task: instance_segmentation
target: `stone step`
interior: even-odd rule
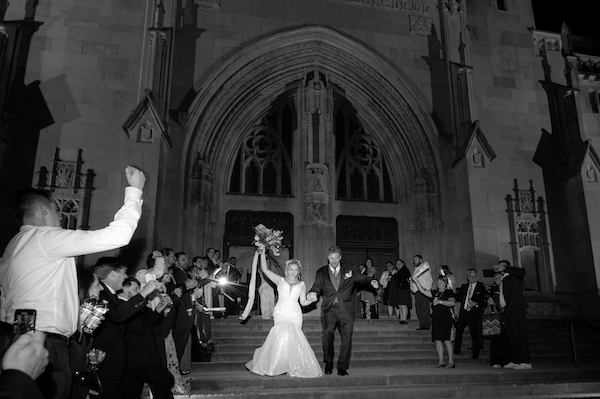
[[[382,358],[368,357],[359,358],[353,352],[350,364],[352,368],[405,367],[427,367],[437,365],[437,356],[433,350],[429,356],[417,357]],[[252,355],[241,359],[239,358],[232,360],[222,360],[204,363],[196,362],[192,363],[191,369],[198,372],[223,371],[236,371],[245,370],[245,364],[252,359]],[[531,361],[533,365],[573,365],[573,358],[569,355],[563,355],[541,356],[531,355]],[[470,358],[470,354],[455,356],[454,360],[456,364],[469,366],[477,364],[483,367],[490,367],[489,362],[489,356],[480,356],[479,359],[474,360]],[[588,365],[598,363],[598,356],[579,356],[580,365]],[[322,357],[319,352],[316,356],[319,361]],[[333,363],[337,362],[337,358],[335,358]],[[323,362],[320,363],[324,367]]]
[[[260,377],[245,371],[230,372],[226,373],[211,371],[193,373],[192,388],[190,395],[178,395],[177,399],[196,399],[207,398],[214,399],[229,398],[260,399],[275,398],[355,399],[416,398],[474,398],[493,397],[497,398],[548,397],[596,397],[600,389],[600,371],[594,368],[536,367],[532,370],[522,371],[474,367],[458,367],[454,369],[439,369],[419,367],[391,368],[350,369],[350,377],[341,377],[334,375],[311,379],[294,378],[285,376],[269,377]]]

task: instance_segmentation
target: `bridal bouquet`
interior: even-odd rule
[[[259,247],[263,247],[270,250],[275,256],[280,256],[279,250],[283,237],[283,232],[280,230],[270,229],[261,224],[254,227],[255,233],[253,245]]]

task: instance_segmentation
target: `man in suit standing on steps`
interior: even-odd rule
[[[338,246],[331,246],[328,251],[328,264],[317,270],[314,283],[307,296],[311,302],[316,302],[319,296],[323,297],[321,308],[323,331],[322,340],[325,365],[325,374],[331,374],[333,370],[334,348],[334,338],[335,328],[339,329],[341,336],[341,343],[337,366],[339,375],[344,376],[348,375],[347,371],[351,355],[351,349],[354,317],[353,304],[353,288],[355,283],[370,284],[377,289],[379,285],[378,281],[367,275],[361,275],[355,267],[341,264],[342,252]]]
[[[511,267],[510,262],[506,260],[502,260],[498,264],[494,266],[494,271],[503,273],[502,283],[500,285],[500,293],[499,298],[500,306],[504,308],[503,312],[507,335],[508,335],[512,350],[512,361],[503,367],[517,370],[528,370],[532,368],[529,344],[525,329],[527,301],[524,295],[523,282],[524,281],[525,269],[517,267]]]
[[[486,290],[484,284],[478,281],[478,275],[476,269],[469,269],[467,273],[468,283],[462,285],[457,292],[457,301],[461,303],[459,316],[456,328],[456,337],[454,347],[454,354],[461,355],[462,335],[466,326],[468,326],[473,345],[472,347],[473,351],[472,359],[477,359],[479,356],[479,352],[483,345],[480,334],[482,319],[482,313],[486,303]]]

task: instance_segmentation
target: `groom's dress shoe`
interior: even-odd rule
[[[332,374],[333,368],[333,363],[326,363],[325,370],[325,374],[328,375]]]
[[[344,369],[338,369],[338,375],[341,376],[345,376],[349,375],[347,371]]]

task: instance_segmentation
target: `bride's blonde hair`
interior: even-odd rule
[[[302,270],[302,266],[300,261],[296,259],[290,259],[285,262],[285,265],[284,272],[287,277],[289,271],[290,265],[292,265],[294,264],[298,266],[298,280],[301,280]]]

